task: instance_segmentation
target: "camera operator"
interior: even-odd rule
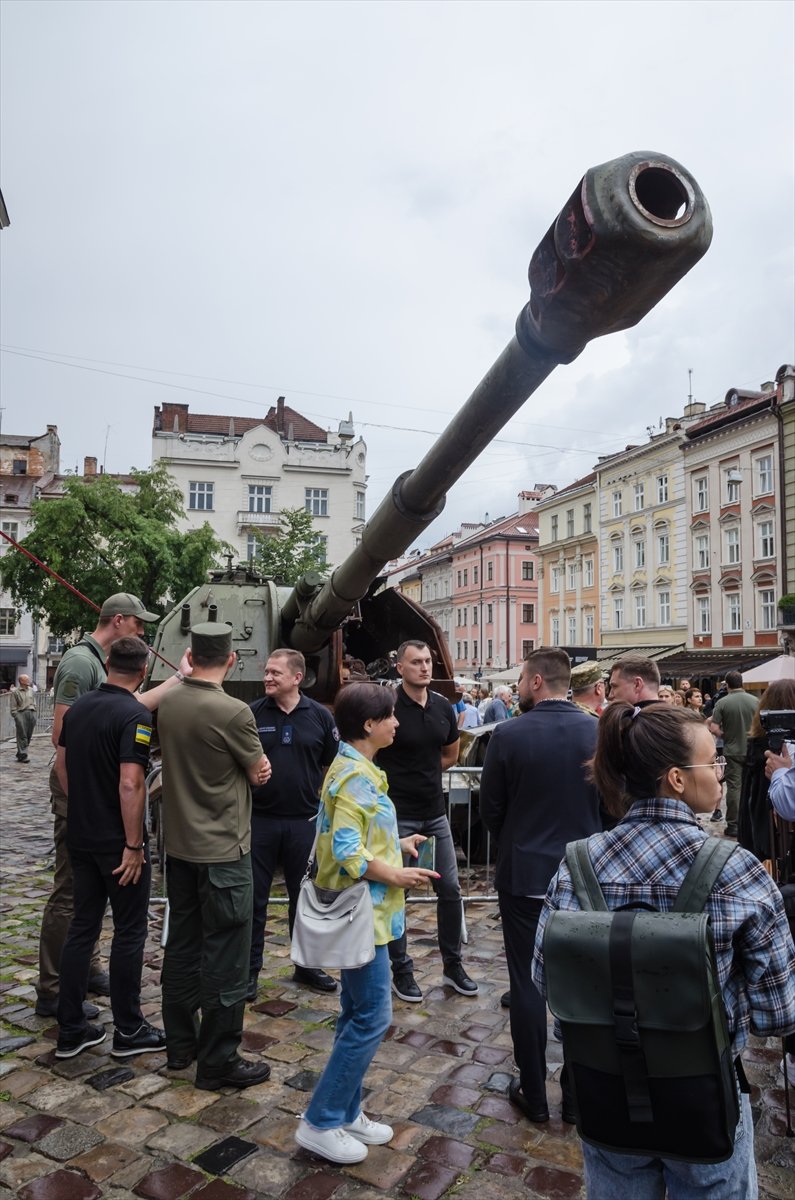
[[[780,755],[771,750],[765,751],[765,774],[770,783],[768,794],[771,804],[780,817],[788,821],[795,822],[795,769],[789,750],[790,743],[784,742]]]
[[[795,726],[795,680],[779,680],[770,684],[763,694],[749,729],[748,750],[744,766],[739,821],[739,844],[752,851],[762,862],[773,857],[772,833],[770,816],[769,783],[766,773],[768,751],[780,757],[783,738],[780,733],[773,738],[767,713],[775,713],[777,728],[783,714],[790,713]]]

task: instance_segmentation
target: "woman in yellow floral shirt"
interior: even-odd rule
[[[387,776],[372,763],[377,751],[392,743],[398,723],[394,715],[394,692],[373,684],[350,684],[339,693],[334,714],[341,739],[339,752],[326,775],[318,817],[317,886],[341,891],[364,877],[368,881],[373,901],[375,956],[371,962],[355,970],[342,970],[341,1005],[332,1053],[296,1133],[297,1144],[333,1162],[352,1163],[365,1159],[368,1145],[388,1143],[394,1134],[390,1126],[366,1118],[360,1106],[363,1078],[390,1024],[392,1012],[388,943],[402,934],[405,920],[405,889],[417,886],[438,873],[415,867],[403,867],[403,853],[417,858],[417,846],[426,839],[418,833],[399,840],[395,810],[387,792]]]

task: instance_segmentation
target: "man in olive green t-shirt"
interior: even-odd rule
[[[726,762],[726,822],[725,835],[736,838],[738,830],[738,815],[742,778],[742,767],[746,755],[748,731],[758,706],[757,701],[743,689],[741,672],[731,671],[726,674],[727,694],[716,703],[709,724],[712,733],[723,739]]]
[[[158,730],[163,759],[163,812],[169,921],[162,976],[162,1015],[166,1032],[169,1069],[184,1069],[197,1057],[196,1087],[212,1091],[227,1086],[243,1088],[265,1081],[270,1075],[268,1064],[244,1060],[239,1055],[247,986],[253,893],[250,850],[251,784],[264,785],[272,773],[263,751],[250,707],[224,692],[222,682],[237,658],[231,649],[231,627],[218,623],[203,623],[192,628],[189,659],[194,671],[160,704]]]

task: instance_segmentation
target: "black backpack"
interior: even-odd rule
[[[578,1133],[587,1142],[610,1151],[707,1163],[719,1162],[731,1157],[739,1114],[738,1084],[741,1068],[735,1073],[709,918],[702,909],[736,842],[709,837],[701,847],[681,885],[672,910],[664,913],[643,905],[609,911],[591,863],[585,840],[570,843],[565,850],[573,886],[583,911],[554,911],[547,922],[543,943],[548,1003],[562,1030],[565,1063],[576,1104]]]

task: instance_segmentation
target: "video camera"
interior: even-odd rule
[[[761,710],[759,714],[761,723],[767,738],[768,748],[780,756],[784,742],[795,743],[795,710],[788,709],[786,710]]]

